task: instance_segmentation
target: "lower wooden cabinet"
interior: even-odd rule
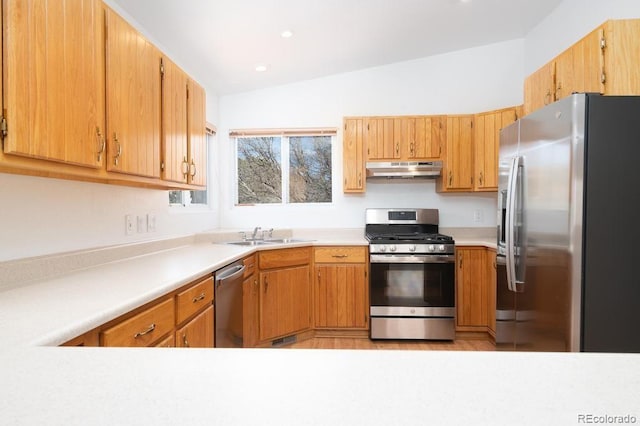
[[[495,335],[496,284],[496,250],[478,246],[456,247],[456,330],[464,332],[472,331],[481,332],[487,332],[491,335]]]
[[[176,347],[210,348],[214,346],[214,307],[209,304],[207,308],[176,331]]]
[[[314,258],[315,262],[314,273],[314,327],[318,329],[368,329],[369,321],[368,310],[368,274],[367,247],[321,247],[315,249]]]
[[[259,334],[261,340],[270,340],[299,332],[310,328],[311,324],[310,313],[310,269],[309,265],[298,266],[260,272],[259,319]]]
[[[202,278],[165,295],[158,299],[121,316],[63,344],[63,346],[102,346],[127,347],[214,347],[214,310],[213,303],[214,295],[212,275],[208,274]]]
[[[175,303],[172,297],[141,312],[134,316],[108,328],[100,333],[101,346],[114,346],[137,347],[151,346],[161,338],[173,330],[175,326]]]

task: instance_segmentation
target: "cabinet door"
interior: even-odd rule
[[[189,169],[187,129],[188,125],[187,114],[187,88],[188,76],[175,64],[164,56],[162,60],[163,69],[162,78],[162,141],[163,159],[162,164],[163,170],[162,179],[185,184],[188,180]]]
[[[161,84],[160,79],[160,52],[130,25],[114,12],[107,8],[107,21],[106,66],[107,88],[108,158],[107,169],[111,171],[156,178],[160,177]]]
[[[528,114],[554,101],[555,81],[555,61],[551,61],[529,76],[525,79],[524,88],[524,113]]]
[[[394,128],[394,118],[385,118],[365,117],[363,120],[363,143],[367,153],[367,159],[373,161],[391,160],[400,156],[395,153]]]
[[[207,166],[206,107],[206,97],[204,88],[192,80],[189,80],[188,101],[188,124],[189,130],[188,135],[189,183],[193,185],[206,186],[207,178],[206,174]]]
[[[260,326],[259,334],[261,340],[268,340],[292,334],[310,327],[310,270],[308,265],[299,267],[287,268],[260,273],[260,302],[259,306]]]
[[[348,193],[360,193],[365,191],[364,168],[363,133],[363,119],[345,119],[343,139],[343,172],[344,176],[343,187],[343,192]]]
[[[555,88],[553,100],[558,100],[570,95],[578,84],[580,83],[575,81],[574,52],[579,55],[579,49],[569,48],[560,54],[555,60]]]
[[[97,0],[68,0],[48,1],[8,0],[3,2],[4,38],[3,51],[4,87],[4,114],[7,120],[8,133],[4,143],[4,152],[24,156],[96,168],[104,165],[104,81],[103,8]]]
[[[488,324],[488,316],[487,312],[488,302],[485,268],[486,268],[486,256],[484,247],[475,247],[471,248],[456,248],[456,255],[457,264],[456,277],[456,322],[458,327],[466,327],[469,329],[477,328],[480,330],[485,330]]]
[[[581,93],[586,92],[604,93],[604,86],[603,82],[604,72],[604,49],[602,44],[604,40],[604,30],[602,26],[590,33],[571,47],[573,63],[573,86],[570,88],[571,92],[564,92],[563,95],[566,96],[573,92]]]
[[[604,50],[604,92],[608,95],[640,95],[640,77],[638,71],[640,67],[640,19],[607,20],[604,34],[606,46]]]
[[[176,331],[176,347],[209,348],[214,348],[214,307],[211,305],[182,327]]]
[[[409,126],[409,139],[408,160],[432,160],[439,159],[441,155],[443,139],[442,138],[444,123],[442,117],[419,116],[411,120]]]
[[[440,191],[469,191],[473,189],[473,116],[469,115],[463,116],[447,116],[446,144],[444,162],[441,180]]]
[[[315,269],[316,276],[315,283],[315,328],[345,328],[366,329],[368,325],[368,289],[366,277],[366,264],[318,264]]]
[[[475,177],[474,182],[476,191],[497,191],[497,180],[500,130],[512,123],[516,120],[516,107],[512,108],[476,115],[474,123],[474,169]]]

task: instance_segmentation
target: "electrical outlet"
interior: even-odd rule
[[[478,223],[483,221],[483,211],[479,209],[475,209],[477,210],[474,210],[474,222]]]
[[[142,216],[137,216],[137,232],[139,233],[143,233],[147,232],[147,219],[146,215]]]
[[[125,234],[128,235],[132,235],[134,232],[134,227],[133,216],[131,215],[125,215]]]
[[[152,214],[147,214],[147,226],[148,232],[155,232],[156,230],[156,216]]]

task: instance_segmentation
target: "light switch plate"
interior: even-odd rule
[[[147,214],[147,226],[148,232],[155,232],[156,230],[156,216],[152,214]]]

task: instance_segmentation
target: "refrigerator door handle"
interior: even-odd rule
[[[510,291],[516,292],[515,250],[515,215],[518,169],[521,162],[521,157],[517,156],[512,159],[510,168],[507,188],[506,213],[506,218],[505,225],[506,231],[505,235],[506,255],[507,286]]]

